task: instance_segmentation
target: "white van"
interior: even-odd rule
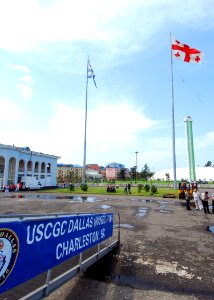
[[[43,187],[41,183],[37,178],[29,176],[23,176],[21,180],[22,188],[24,190],[32,190],[41,189]]]

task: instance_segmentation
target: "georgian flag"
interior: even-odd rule
[[[204,53],[196,49],[192,48],[185,44],[182,44],[177,40],[173,38],[172,39],[172,53],[173,57],[177,58],[189,63],[201,63],[202,61],[202,57],[204,54]]]

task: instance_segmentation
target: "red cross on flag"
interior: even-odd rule
[[[192,48],[189,46],[185,44],[182,44],[177,40],[172,37],[172,53],[173,57],[177,58],[189,63],[201,63],[202,61],[202,57],[204,54],[204,53],[196,49]]]

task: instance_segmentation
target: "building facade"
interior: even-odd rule
[[[108,164],[106,167],[106,179],[109,180],[114,180],[118,178],[118,173],[119,173],[121,169],[125,169],[125,166],[122,164],[116,163],[115,162]]]
[[[59,183],[62,182],[71,182],[73,181],[78,182],[82,180],[83,176],[83,167],[78,165],[68,164],[58,164],[57,167],[57,180]]]
[[[29,147],[19,147],[7,145],[0,144],[0,188],[2,189],[5,185],[10,184],[16,184],[21,181],[23,176],[36,177],[41,183],[44,187],[51,186],[56,186],[57,161],[60,157],[39,152],[31,151]]]
[[[75,182],[81,182],[83,178],[83,167],[78,165],[66,164],[58,164],[57,167],[57,179],[58,183],[63,183],[68,182],[66,183]],[[103,176],[97,170],[90,168],[88,168],[88,164],[86,170],[86,175],[87,179],[101,179]]]
[[[96,170],[94,171],[99,171],[100,169],[99,165],[97,164],[88,164],[85,166],[89,169]]]

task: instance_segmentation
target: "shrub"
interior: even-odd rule
[[[138,192],[139,194],[142,190],[144,186],[142,185],[144,184],[138,184]]]
[[[152,185],[151,188],[151,193],[154,194],[157,192],[157,187],[154,185]]]
[[[80,188],[82,191],[87,191],[88,189],[88,185],[85,183],[81,183]]]
[[[76,190],[75,189],[75,187],[73,183],[72,182],[69,186],[69,190],[72,191]]]
[[[166,198],[176,198],[176,194],[163,194],[163,196],[161,197]]]
[[[145,183],[144,189],[147,193],[150,189],[150,185],[146,184]]]

